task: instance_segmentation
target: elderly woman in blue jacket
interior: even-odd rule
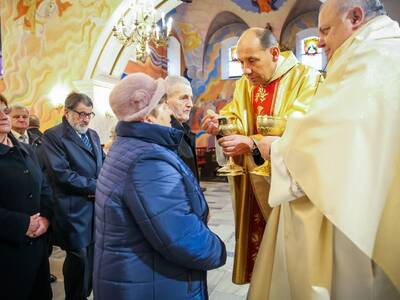
[[[97,182],[95,217],[96,239],[95,248],[94,283],[94,295],[96,300],[159,300],[208,299],[206,277],[206,271],[222,266],[226,260],[225,244],[207,227],[208,206],[193,173],[177,155],[177,151],[183,132],[170,127],[170,110],[164,101],[165,84],[163,79],[155,80],[143,73],[136,73],[126,77],[115,87],[110,95],[110,105],[119,121],[116,128],[117,137],[108,154]]]

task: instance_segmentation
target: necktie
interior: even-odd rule
[[[29,142],[26,137],[25,135],[21,135],[20,134],[19,139],[20,142],[28,144]]]
[[[83,142],[92,153],[93,149],[88,137],[87,134],[81,134],[81,137]]]

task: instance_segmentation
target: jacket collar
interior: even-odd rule
[[[121,121],[117,123],[116,131],[117,135],[123,137],[129,137],[136,138],[142,140],[146,142],[157,144],[168,148],[173,150],[177,150],[183,135],[183,131],[168,127],[159,125],[146,123],[142,122],[129,122]]]
[[[10,132],[8,135],[8,136],[11,140],[14,146],[14,147],[9,147],[2,144],[0,144],[0,155],[4,155],[8,153],[12,148],[16,147],[25,157],[30,154],[23,144],[18,141]]]
[[[173,116],[171,116],[171,124],[172,128],[179,129],[177,130],[181,130],[186,134],[188,134],[192,131],[187,123],[181,123]]]
[[[98,149],[98,146],[94,143],[92,144],[94,152],[90,151],[90,149],[85,145],[80,137],[73,127],[70,125],[65,116],[62,119],[63,128],[64,132],[64,136],[70,139],[71,140],[83,149],[93,157],[98,158],[96,157],[101,157],[101,149]],[[93,133],[89,128],[86,133],[90,138],[93,142],[94,142],[94,138]]]

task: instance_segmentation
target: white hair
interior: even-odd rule
[[[364,11],[367,20],[376,17],[376,16],[385,15],[387,14],[385,9],[383,5],[380,0],[335,0],[338,8],[339,12],[343,13],[346,12],[352,8],[357,7],[361,7]]]
[[[10,108],[12,110],[24,110],[28,112],[29,114],[29,111],[27,107],[21,103],[15,103],[11,105]]]
[[[165,78],[166,85],[166,92],[167,96],[171,96],[172,95],[177,91],[177,87],[182,86],[186,86],[191,89],[191,85],[190,83],[185,77],[176,75],[171,75]]]

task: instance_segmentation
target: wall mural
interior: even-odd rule
[[[311,12],[301,15],[290,22],[285,28],[281,36],[280,42],[281,46],[285,49],[290,49],[295,52],[296,48],[296,34],[301,31],[310,28],[318,27],[318,12]]]
[[[293,0],[254,1],[250,0],[222,0],[217,2],[210,0],[204,0],[188,4],[182,4],[176,8],[173,14],[175,33],[183,48],[186,70],[185,74],[191,81],[194,94],[195,106],[191,117],[192,129],[196,132],[200,131],[200,121],[208,109],[212,109],[218,112],[222,107],[232,99],[235,80],[221,80],[221,41],[239,35],[250,26],[257,26],[264,27],[268,21],[279,34],[283,21],[277,10],[285,8],[285,14],[294,3]],[[226,27],[214,22],[223,22],[217,18],[220,12],[228,12],[236,17],[236,21]],[[206,135],[198,135],[198,147],[213,147],[214,139]],[[210,27],[220,28],[206,41]],[[237,19],[243,19],[244,22],[238,22]]]
[[[129,60],[126,66],[121,78],[123,78],[129,74],[134,73],[141,72],[147,74],[152,77],[157,79],[158,78],[165,78],[167,75],[167,69],[168,65],[167,60],[167,47],[156,47],[150,44],[149,46],[150,52],[144,63],[137,61]]]
[[[191,122],[193,132],[199,132],[201,120],[209,108],[217,112],[227,103],[231,101],[233,94],[235,84],[235,80],[221,80],[221,63],[224,58],[221,57],[221,42],[226,39],[233,37],[239,37],[242,32],[247,29],[247,25],[236,23],[222,28],[215,32],[211,38],[207,46],[204,58],[204,67],[205,81],[193,92],[197,99]],[[207,137],[199,137],[198,144],[201,145],[206,143]]]
[[[4,72],[3,65],[2,49],[2,45],[1,40],[2,40],[1,35],[1,26],[0,27],[0,93],[2,93],[4,91],[5,87],[3,77]],[[0,23],[1,24],[1,20]]]
[[[253,0],[249,1],[237,0],[231,0],[238,5],[244,10],[254,12],[261,12],[259,13],[274,11],[278,10],[283,4],[286,0]]]
[[[5,89],[4,93],[10,102],[20,102],[30,107],[31,113],[38,115],[42,122],[42,130],[52,126],[60,121],[62,109],[50,101],[49,95],[55,86],[62,87],[66,92],[74,89],[73,82],[82,79],[86,66],[84,62],[88,61],[93,47],[107,20],[118,4],[118,1],[110,0],[20,0],[18,1],[1,1],[0,5],[2,14],[1,22],[3,42],[3,64],[5,72],[4,77]],[[57,103],[63,103],[62,96]]]

